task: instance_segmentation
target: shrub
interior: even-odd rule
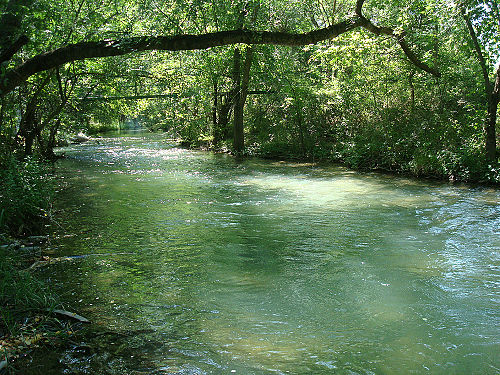
[[[54,191],[51,177],[49,171],[49,165],[41,162],[33,158],[27,158],[21,161],[17,160],[13,154],[3,154],[0,163],[0,231],[7,233],[14,236],[35,234],[41,232],[50,215],[50,211],[51,199]]]

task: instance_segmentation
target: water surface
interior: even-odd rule
[[[110,137],[65,149],[67,158],[58,162],[57,169],[63,188],[57,207],[62,210],[50,249],[57,256],[81,256],[72,261],[57,263],[39,272],[62,294],[68,308],[92,319],[94,333],[85,346],[77,346],[48,357],[39,368],[46,373],[108,374],[500,374],[500,255],[500,190],[438,184],[372,174],[358,174],[343,168],[256,160],[237,162],[230,156],[180,149],[159,134],[138,134],[119,137]]]

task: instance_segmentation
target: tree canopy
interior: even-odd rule
[[[102,129],[131,121],[153,128],[171,131],[190,144],[206,143],[215,148],[228,146],[238,153],[248,152],[262,155],[333,159],[360,168],[377,168],[459,179],[495,179],[498,159],[496,134],[499,84],[498,56],[500,15],[495,0],[475,0],[456,3],[431,0],[337,0],[333,1],[225,0],[218,1],[138,0],[131,1],[109,0],[97,3],[86,0],[57,1],[9,0],[0,4],[2,32],[0,39],[0,95],[1,99],[0,132],[10,149],[23,148],[23,154],[38,152],[49,154],[61,136],[72,129],[96,126]]]
[[[362,6],[366,0],[357,0],[355,10],[348,19],[316,30],[302,33],[263,31],[257,31],[242,29],[213,32],[206,32],[198,35],[186,34],[159,36],[150,36],[128,37],[117,39],[108,39],[97,41],[88,41],[65,45],[50,51],[38,54],[19,65],[4,72],[0,84],[0,93],[4,96],[32,75],[75,61],[93,58],[125,55],[138,52],[154,50],[165,51],[176,51],[206,49],[218,46],[232,45],[240,43],[251,45],[256,44],[294,46],[313,44],[333,38],[357,28],[363,27],[377,35],[387,35],[395,38],[410,61],[419,68],[436,76],[440,76],[439,71],[429,66],[418,58],[406,42],[404,31],[398,33],[390,27],[379,27],[374,24],[362,14]],[[14,51],[20,49],[24,43],[28,43],[30,39],[26,35],[22,35],[12,43],[7,43],[3,53],[4,61],[8,61],[12,56]],[[22,16],[17,11],[18,18]],[[19,2],[10,1],[9,4]]]

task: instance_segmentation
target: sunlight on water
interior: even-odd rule
[[[280,190],[291,195],[292,200],[299,200],[303,203],[331,208],[349,208],[370,207],[376,205],[387,207],[392,206],[399,206],[409,208],[415,208],[432,200],[432,195],[409,195],[403,191],[398,191],[393,188],[389,188],[383,181],[374,181],[370,179],[363,180],[361,176],[354,176],[350,178],[340,177],[331,177],[312,181],[308,175],[296,176],[286,176],[264,174],[243,180],[243,184],[257,187],[261,189]]]
[[[66,187],[58,205],[63,211],[50,251],[57,255],[85,255],[40,271],[66,296],[68,307],[91,318],[98,333],[89,335],[84,344],[96,349],[87,356],[71,349],[50,360],[59,363],[57,373],[113,374],[134,373],[169,374],[404,374],[493,374],[500,373],[500,316],[498,308],[500,300],[500,192],[494,189],[453,186],[371,174],[359,174],[337,167],[252,160],[236,163],[231,157],[178,149],[160,135],[135,135],[105,139],[64,149],[68,158],[58,163],[58,172]]]

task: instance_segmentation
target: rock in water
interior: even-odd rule
[[[82,132],[80,132],[72,138],[72,142],[77,143],[83,143],[88,141],[92,139],[86,135]]]

